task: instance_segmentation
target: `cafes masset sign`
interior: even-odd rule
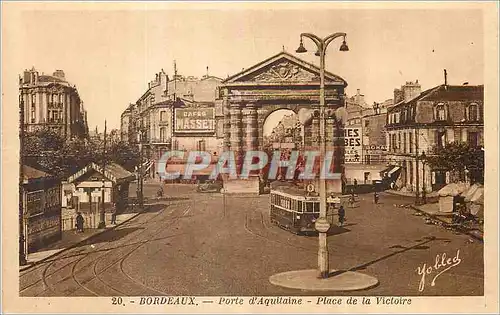
[[[174,131],[177,133],[211,133],[215,132],[215,108],[176,108],[174,116],[175,121],[174,124]]]

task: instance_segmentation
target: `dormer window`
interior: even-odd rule
[[[468,122],[469,121],[478,121],[479,116],[478,111],[478,105],[475,103],[473,103],[468,106],[467,115]]]
[[[441,103],[437,105],[435,109],[436,116],[435,116],[437,121],[442,121],[446,120],[446,114],[445,105],[442,103]]]

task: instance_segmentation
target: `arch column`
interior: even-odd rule
[[[234,152],[235,156],[242,151],[241,140],[242,136],[241,132],[242,118],[242,112],[240,104],[234,103],[230,105],[230,146],[232,151]]]
[[[226,96],[223,100],[223,113],[224,117],[223,124],[223,134],[224,132],[223,139],[223,150],[225,151],[229,151],[231,146],[230,139],[230,133],[231,123],[230,118],[231,120],[229,101]]]
[[[257,122],[258,126],[257,137],[257,141],[258,149],[262,151],[263,145],[263,141],[264,141],[263,137],[264,131],[263,132],[264,127],[265,119],[266,116],[268,111],[266,109],[260,108],[257,111]]]
[[[245,146],[246,151],[252,151],[258,149],[258,142],[257,144],[258,138],[258,112],[255,104],[250,104],[246,106],[245,116],[246,126]]]

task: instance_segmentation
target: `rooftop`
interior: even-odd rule
[[[25,180],[29,180],[43,178],[51,177],[52,175],[41,170],[25,165],[23,167],[23,172],[24,178]]]
[[[418,101],[465,101],[482,100],[484,97],[484,85],[444,85],[444,84],[429,89],[421,93],[417,96],[410,100],[405,102],[404,100],[398,103],[393,107],[388,110],[391,111],[405,105],[414,103]]]

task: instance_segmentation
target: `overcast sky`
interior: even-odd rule
[[[51,73],[56,69],[64,70],[69,81],[76,85],[87,109],[89,128],[93,129],[97,124],[102,131],[105,118],[110,128],[119,128],[121,112],[145,92],[148,83],[162,67],[171,76],[175,58],[180,75],[204,76],[208,65],[210,74],[224,78],[251,66],[281,51],[283,46],[289,52],[315,64],[319,63],[312,41],[303,42],[311,52],[299,55],[295,53],[301,32],[312,32],[322,37],[335,32],[346,32],[350,52],[338,52],[341,40],[330,44],[326,61],[327,69],[347,80],[349,96],[361,89],[368,103],[392,98],[393,90],[408,81],[418,79],[424,89],[443,83],[443,69],[447,68],[449,84],[483,84],[483,24],[481,11],[475,10],[314,10],[146,10],[136,11],[97,10],[93,10],[37,11],[24,11],[16,43],[19,47],[19,74],[26,68],[34,67],[41,72]]]

